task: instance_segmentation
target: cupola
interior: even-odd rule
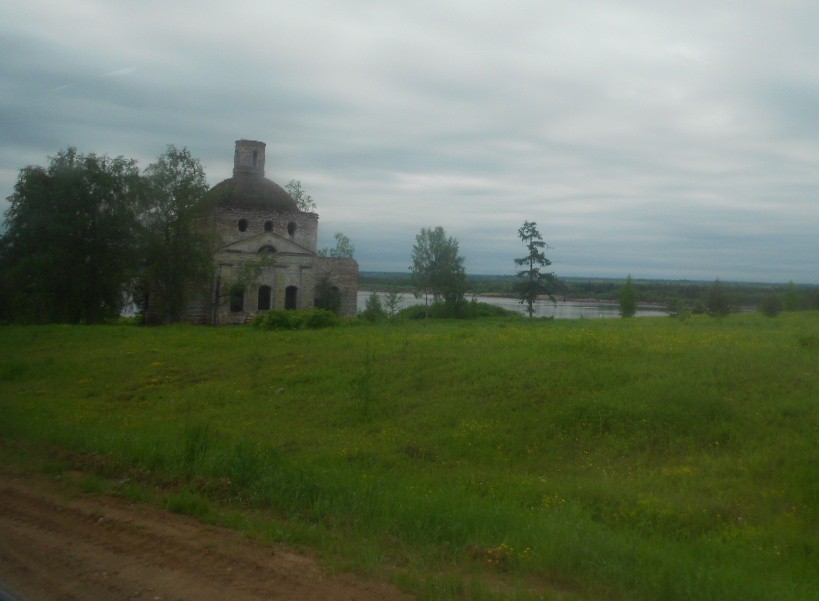
[[[264,167],[265,161],[265,149],[266,145],[264,142],[240,139],[235,142],[234,165],[233,173],[234,177],[244,174],[254,174],[263,177],[265,173]]]

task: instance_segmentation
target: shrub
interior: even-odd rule
[[[390,317],[393,317],[398,311],[401,304],[401,300],[399,295],[396,291],[386,293],[384,303],[384,307]]]
[[[397,317],[405,319],[424,319],[426,316],[426,307],[422,304],[410,306],[401,310],[397,313]],[[432,318],[432,311],[430,306],[430,315]]]
[[[459,303],[433,302],[429,307],[429,317],[438,318],[473,319],[481,318],[508,317],[523,318],[521,314],[491,304],[478,302],[474,299],[470,301],[463,301]],[[426,317],[426,307],[422,305],[414,305],[398,312],[398,317],[406,319],[422,319]]]
[[[331,311],[324,309],[300,310],[280,310],[272,310],[257,316],[254,320],[253,325],[258,328],[264,330],[320,329],[339,325],[340,321],[339,317]]]
[[[785,311],[797,311],[802,309],[804,304],[801,292],[794,282],[790,281],[785,289],[783,305]]]
[[[291,311],[278,309],[279,310],[271,310],[258,316],[254,321],[254,325],[264,330],[285,329],[293,329],[293,322],[290,315]]]
[[[682,321],[686,321],[692,314],[692,308],[682,299],[677,299],[669,308],[669,313],[671,317],[675,317]]]
[[[725,317],[732,311],[731,300],[719,279],[717,279],[707,293],[705,303],[707,307],[709,315],[716,317]]]
[[[774,317],[782,311],[783,305],[781,298],[777,295],[771,294],[764,299],[758,309],[767,317]]]
[[[365,320],[373,322],[384,319],[387,315],[384,309],[379,296],[377,292],[372,292],[367,299],[365,309],[361,315]]]
[[[302,327],[306,329],[320,329],[339,325],[340,319],[333,311],[325,309],[315,309],[302,312],[300,316]]]
[[[480,302],[473,299],[468,303],[463,303],[463,317],[470,318],[512,317],[522,317],[520,314],[498,306]]]
[[[692,314],[700,315],[706,313],[706,305],[701,299],[697,299],[694,303],[691,309]]]
[[[114,317],[106,319],[104,323],[107,325],[143,325],[144,321],[144,316],[141,314],[135,314],[137,315],[129,316],[121,315]]]

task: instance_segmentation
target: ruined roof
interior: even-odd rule
[[[205,197],[206,204],[221,208],[231,208],[247,210],[257,210],[288,213],[299,212],[297,204],[285,189],[272,181],[257,174],[249,173],[245,174],[238,174],[219,183],[209,190]]]

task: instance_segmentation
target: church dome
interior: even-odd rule
[[[206,203],[216,207],[291,213],[299,211],[294,199],[279,185],[261,176],[243,175],[224,180],[210,189],[206,195]]]
[[[272,181],[264,177],[265,143],[247,140],[237,140],[234,161],[233,177],[220,182],[208,191],[205,198],[206,204],[216,207],[291,213],[299,211],[296,203],[286,190]]]

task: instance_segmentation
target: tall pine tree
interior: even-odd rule
[[[547,246],[537,228],[536,222],[525,221],[518,231],[518,236],[528,251],[528,255],[514,260],[515,264],[525,268],[517,272],[518,280],[516,288],[521,303],[526,305],[529,318],[533,316],[535,302],[539,296],[545,294],[554,302],[556,302],[552,293],[552,285],[555,279],[553,273],[542,273],[541,268],[548,267],[552,263],[546,257],[543,251]]]

